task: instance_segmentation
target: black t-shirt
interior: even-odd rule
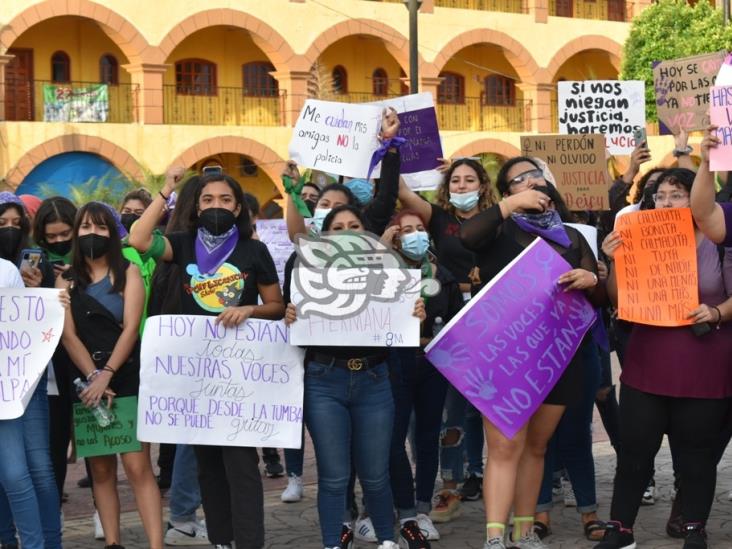
[[[429,232],[435,244],[438,261],[450,271],[459,283],[470,283],[469,275],[476,264],[475,254],[464,247],[460,239],[460,232],[461,222],[456,216],[449,213],[439,206],[433,204],[431,217],[429,225]]]
[[[180,269],[181,314],[219,315],[228,306],[258,305],[258,285],[278,284],[278,278],[274,262],[265,244],[257,240],[249,239],[240,239],[232,253],[213,275],[206,275],[199,272],[195,255],[195,232],[172,233],[167,236],[173,251],[173,261]]]

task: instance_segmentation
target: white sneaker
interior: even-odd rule
[[[355,522],[354,533],[355,538],[361,541],[372,543],[376,543],[378,541],[375,530],[370,517],[363,517],[365,518],[360,518]]]
[[[94,539],[99,540],[104,540],[105,538],[104,532],[98,511],[95,511],[93,516],[94,532]]]
[[[440,535],[429,516],[425,514],[418,514],[416,520],[419,527],[424,537],[429,541],[435,541],[440,539]]]
[[[290,475],[288,478],[288,485],[281,495],[281,501],[287,503],[300,502],[303,496],[303,484],[302,477],[294,475]]]
[[[168,523],[164,539],[165,545],[177,546],[210,545],[206,528],[205,523],[201,523],[197,521],[182,522]]]
[[[565,507],[576,507],[577,505],[576,498],[570,481],[566,479],[562,478],[561,482],[562,486]]]
[[[642,496],[641,505],[655,505],[655,484],[649,484],[646,488]]]
[[[384,541],[382,544],[378,545],[378,549],[399,549],[399,547],[396,542],[390,541]]]

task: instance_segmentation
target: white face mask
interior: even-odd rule
[[[313,227],[314,231],[318,234],[322,231],[323,224],[325,219],[331,211],[331,208],[316,208],[313,215],[312,219]]]
[[[471,210],[478,204],[479,198],[479,190],[462,193],[450,193],[450,197],[449,202],[457,209],[464,212],[467,212]]]

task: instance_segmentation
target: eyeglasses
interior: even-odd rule
[[[661,193],[657,193],[652,196],[653,200],[655,204],[667,202],[668,201],[672,203],[679,203],[688,200],[689,196],[690,195],[678,192],[673,192],[669,194]]]
[[[509,186],[519,185],[525,182],[530,179],[543,179],[543,171],[540,169],[534,169],[525,172],[515,177],[509,181]]]

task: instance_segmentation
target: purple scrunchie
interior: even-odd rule
[[[0,192],[0,205],[9,204],[14,204],[19,205],[25,212],[25,207],[21,199],[15,194],[8,191]]]
[[[397,136],[384,140],[383,140],[379,148],[374,152],[370,162],[369,168],[366,179],[370,179],[371,173],[383,158],[390,147],[398,148],[406,142],[405,138]]]

